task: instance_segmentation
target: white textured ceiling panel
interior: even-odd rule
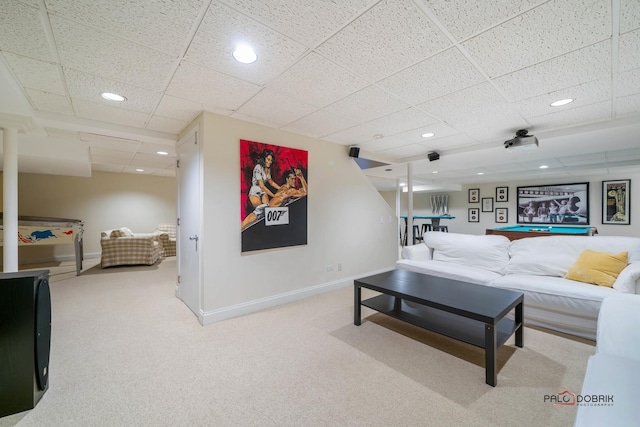
[[[263,84],[273,79],[292,65],[307,50],[304,46],[254,21],[250,20],[233,10],[216,2],[212,2],[203,21],[191,43],[185,57],[187,61],[219,71],[256,84]],[[234,60],[232,53],[237,44],[247,44],[253,46],[256,54],[260,60],[250,64],[242,64]]]
[[[563,166],[576,166],[586,164],[600,164],[606,162],[606,155],[603,153],[590,153],[592,154],[587,154],[575,156],[569,156],[556,159]]]
[[[422,111],[415,108],[407,108],[368,122],[365,124],[374,131],[374,134],[391,135],[398,134],[408,129],[412,130],[419,129],[427,125],[435,124],[437,120]]]
[[[6,51],[23,56],[44,61],[52,61],[53,59],[41,21],[38,9],[14,1],[0,1],[0,51]]]
[[[448,150],[460,147],[473,145],[478,142],[465,134],[454,134],[456,135],[445,136],[441,138],[427,140],[422,144],[432,149],[443,150]]]
[[[80,132],[79,135],[80,140],[88,143],[91,148],[102,148],[123,151],[137,152],[140,148],[142,144],[141,141],[122,138],[119,138]]]
[[[175,158],[176,156],[175,145],[171,145],[157,144],[147,142],[143,142],[138,150],[139,153],[151,154],[155,156],[158,156],[165,159],[168,158]],[[168,153],[165,157],[156,153],[159,151],[167,152]],[[174,162],[175,160],[170,160],[170,162]]]
[[[619,98],[617,101],[616,113],[618,118],[625,117],[633,115],[638,115],[640,112],[640,94],[637,94]]]
[[[46,111],[63,114],[72,115],[74,112],[72,108],[70,100],[66,96],[30,89],[26,89],[27,96],[35,110]]]
[[[260,86],[231,77],[209,69],[185,62],[183,62],[176,72],[174,77],[165,92],[170,95],[222,108],[226,108],[234,110],[238,108],[250,98],[259,92]]]
[[[620,0],[621,15],[620,18],[620,29],[621,33],[640,28],[640,3],[636,0]]]
[[[491,78],[504,75],[609,38],[611,34],[610,0],[553,0],[473,38],[462,44]]]
[[[468,112],[485,108],[489,106],[503,105],[507,102],[494,87],[489,83],[483,83],[458,91],[450,93],[439,98],[419,104],[417,107],[442,120],[447,121],[449,117],[455,117]]]
[[[294,2],[286,0],[264,0],[260,1],[244,0],[221,0],[226,4],[251,16],[260,22],[291,38],[299,41],[307,47],[312,48],[334,33],[369,6],[378,0],[347,0],[323,2],[320,8],[317,0],[298,0]]]
[[[70,69],[64,70],[70,96],[74,98],[86,100],[116,108],[121,108],[146,113],[151,113],[160,100],[162,93],[157,91],[152,91],[131,85],[83,73]],[[105,100],[101,95],[102,92],[107,92],[127,95],[126,101],[120,102]],[[103,88],[97,92],[96,88]]]
[[[529,127],[530,124],[510,106],[505,104],[490,106],[485,109],[467,110],[463,113],[449,116],[446,120],[452,127],[468,134],[474,134],[475,138],[481,141],[489,141],[494,139],[496,134],[503,138],[507,138],[513,135],[516,130]]]
[[[484,81],[483,77],[461,53],[455,47],[423,61],[377,83],[390,92],[397,94],[406,101],[412,104],[416,104],[440,97],[448,93],[457,91]]]
[[[409,157],[413,156],[424,155],[428,152],[427,148],[418,144],[408,144],[410,145],[405,145],[393,148],[393,151],[388,153],[388,154],[399,157],[403,158],[404,157]],[[378,154],[386,154],[386,150],[380,150]]]
[[[273,123],[279,127],[295,121],[315,111],[314,107],[296,100],[289,96],[268,89],[264,89],[236,111],[241,114],[253,117]]]
[[[72,99],[73,108],[77,116],[104,122],[109,122],[136,127],[143,128],[149,115],[116,107],[99,104],[79,99]]]
[[[175,159],[164,156],[160,156],[156,154],[136,153],[131,162],[131,165],[146,168],[166,168],[171,167],[175,163]]]
[[[599,43],[529,67],[493,80],[513,101],[529,98],[604,77],[611,74],[611,56],[610,41]]]
[[[388,149],[409,145],[411,143],[400,136],[395,135],[395,136],[384,137],[379,139],[377,139],[360,144],[360,147],[364,150],[375,152]]]
[[[353,119],[358,122],[366,122],[398,111],[407,108],[407,104],[392,96],[377,87],[372,85],[353,94],[323,109],[337,115],[342,115]]]
[[[105,163],[92,162],[91,167],[93,171],[110,172],[115,173],[119,173],[123,172],[125,166],[121,165],[117,165],[113,164]]]
[[[640,30],[637,30],[620,36],[619,47],[619,63],[620,71],[627,71],[631,69],[640,67],[640,55],[637,54],[640,50]]]
[[[92,162],[98,163],[111,164],[116,164],[129,165],[135,154],[134,152],[126,151],[121,151],[117,150],[98,147],[90,147],[90,153]]]
[[[173,134],[178,134],[184,129],[188,126],[189,122],[160,116],[156,114],[149,121],[147,125],[147,129],[150,129]]]
[[[626,72],[619,73],[619,79],[617,88],[619,96],[627,96],[633,94],[640,93],[640,67]]]
[[[48,9],[54,13],[76,22],[82,23],[104,32],[113,34],[130,39],[148,47],[173,55],[178,55],[188,40],[187,37],[193,26],[195,19],[207,2],[203,0],[182,0],[178,1],[154,0],[137,1],[121,0],[81,0],[46,0]]]
[[[171,177],[175,177],[176,173],[174,168],[168,168],[166,169],[155,169],[152,174],[152,175],[156,176]]]
[[[443,123],[437,122],[420,128],[414,129],[398,134],[407,140],[416,143],[424,143],[425,145],[429,145],[430,141],[436,140],[443,137],[454,135],[461,132]],[[433,133],[434,137],[424,138],[422,135],[428,133]]]
[[[349,95],[354,92],[368,86],[368,82],[339,66],[314,53],[310,53],[288,70],[267,85],[269,87],[278,91],[287,93],[308,104],[321,108]]]
[[[354,144],[363,143],[374,139],[374,135],[379,134],[379,132],[377,132],[366,124],[363,124],[356,126],[328,135],[328,137],[335,141],[345,144]]]
[[[472,35],[509,18],[526,11],[530,8],[547,0],[513,0],[509,1],[501,0],[486,0],[481,2],[477,2],[466,0],[420,0],[432,11],[437,18],[457,40],[462,40]]]
[[[57,44],[58,52],[65,67],[73,69],[108,79],[115,80],[152,90],[162,90],[171,71],[176,63],[176,58],[125,40],[113,35],[96,31],[90,28],[55,16],[50,16],[51,25]]]
[[[318,52],[327,57],[333,58],[339,63],[370,80],[375,81],[401,70],[448,47],[451,43],[437,27],[409,0],[396,0],[394,1],[381,1],[372,8],[318,48]]]
[[[605,158],[610,162],[615,162],[628,160],[633,159],[640,159],[640,148],[635,148],[631,149],[611,151],[603,153]]]
[[[352,118],[341,115],[335,112],[324,110],[319,110],[282,128],[282,129],[301,134],[316,137],[322,137],[357,125],[359,123]]]
[[[174,97],[165,94],[156,109],[155,113],[163,117],[170,117],[176,120],[181,120],[189,122],[194,119],[202,112],[203,108],[201,103]]]
[[[57,66],[53,64],[21,56],[8,53],[4,53],[5,58],[10,67],[17,76],[21,84],[26,88],[39,90],[54,94],[63,95],[67,95]]]
[[[531,119],[535,124],[536,131],[556,128],[560,128],[568,123],[588,123],[601,121],[611,119],[611,101],[602,102],[585,106],[562,111],[556,113],[539,116]]]

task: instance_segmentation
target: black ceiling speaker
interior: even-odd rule
[[[360,147],[353,146],[349,148],[349,157],[356,158],[360,157],[359,156]]]
[[[439,153],[435,152],[430,152],[432,153],[428,153],[427,158],[428,156],[429,161],[435,161],[439,159],[440,157]]]

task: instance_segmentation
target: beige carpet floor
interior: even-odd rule
[[[513,346],[513,338],[499,350],[498,386],[494,388],[485,384],[482,350],[419,329],[363,308],[363,323],[360,327],[353,326],[353,293],[350,287],[246,316],[203,327],[174,294],[176,271],[175,258],[166,259],[156,266],[101,269],[85,259],[85,273],[76,278],[71,264],[50,267],[53,311],[50,387],[34,410],[0,418],[0,426],[412,426],[572,426],[576,408],[557,406],[543,401],[545,396],[567,390],[579,393],[588,358],[595,350],[593,343],[525,327],[523,350]]]

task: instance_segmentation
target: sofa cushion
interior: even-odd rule
[[[113,229],[109,235],[110,238],[114,238],[125,237],[126,235],[122,230],[118,229]]]
[[[420,260],[424,261],[432,259],[432,250],[423,243],[420,244],[407,246],[403,246],[401,253],[401,259]]]
[[[509,261],[509,239],[504,236],[496,235],[472,235],[453,233],[431,232],[424,233],[424,243],[429,247],[433,249],[433,260],[438,261],[452,263],[459,265],[473,267],[499,273],[500,274]]]
[[[628,265],[628,252],[621,252],[617,254],[613,254],[589,250],[585,250],[580,255],[576,261],[567,272],[565,278],[572,280],[593,284],[601,286],[612,287],[621,271]]]
[[[544,236],[519,239],[511,242],[509,249],[511,258],[504,270],[504,274],[526,274],[564,277],[569,269],[584,250],[588,249],[601,252],[616,253],[628,251],[629,262],[640,260],[640,238],[617,236]]]
[[[633,262],[627,265],[618,276],[616,280],[613,285],[613,288],[620,292],[627,293],[639,293],[640,291],[638,287],[638,281],[640,278],[640,261],[636,261],[638,262]]]
[[[456,264],[449,262],[436,261],[432,260],[422,261],[404,259],[396,262],[396,268],[402,269],[419,273],[430,275],[477,284],[487,284],[491,281],[502,276],[495,272],[484,269]]]

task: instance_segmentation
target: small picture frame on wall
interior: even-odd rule
[[[468,222],[479,222],[479,209],[477,208],[469,208],[468,211]]]
[[[473,189],[469,189],[468,192],[468,202],[471,203],[479,203],[480,201],[480,191],[477,187]]]
[[[482,198],[482,212],[493,212],[494,208],[494,199],[491,197],[487,198]]]
[[[630,225],[630,180],[612,180],[602,182],[602,224]]]
[[[496,187],[496,202],[508,202],[508,191],[509,187]]]
[[[498,223],[507,223],[508,221],[508,208],[496,208],[495,211],[495,222]]]

